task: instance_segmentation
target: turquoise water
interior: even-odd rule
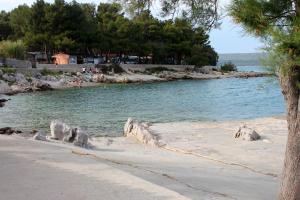
[[[283,98],[279,88],[278,83],[274,78],[266,77],[258,78],[240,79],[234,78],[211,80],[190,80],[148,84],[133,84],[105,85],[96,87],[43,92],[39,92],[28,94],[21,94],[11,97],[11,100],[4,108],[0,109],[0,127],[7,126],[18,127],[30,130],[34,128],[47,130],[51,120],[56,119],[61,119],[73,125],[79,125],[87,128],[89,133],[101,135],[111,135],[116,136],[121,134],[123,125],[129,116],[141,120],[153,122],[192,121],[243,119],[280,115],[284,114],[285,111]]]

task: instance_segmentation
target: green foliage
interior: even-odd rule
[[[70,54],[96,56],[111,53],[119,56],[124,55],[133,55],[138,56],[141,63],[151,63],[148,58],[152,57],[151,64],[194,64],[198,66],[207,65],[215,65],[218,56],[209,43],[209,37],[205,28],[196,28],[189,18],[176,18],[169,20],[162,21],[152,16],[149,8],[152,1],[148,0],[136,2],[131,1],[134,12],[132,18],[127,18],[123,11],[123,7],[117,3],[100,3],[97,7],[93,4],[81,4],[74,1],[69,3],[63,0],[55,0],[54,3],[48,3],[43,0],[38,0],[30,7],[22,5],[9,12],[0,14],[0,28],[2,20],[11,31],[8,30],[0,37],[13,39],[22,38],[26,46],[28,51],[38,51],[45,52],[50,55],[56,52],[64,52]],[[20,57],[20,54],[13,56],[10,52],[9,57]],[[0,32],[5,29],[0,29]]]
[[[62,74],[62,72],[54,71],[55,70],[50,70],[46,68],[43,68],[40,73],[44,76],[50,75],[51,76],[57,76]]]
[[[4,11],[1,11],[0,14],[0,41],[3,40],[9,39],[7,38],[12,34],[12,30],[9,19],[10,14]]]
[[[2,67],[0,68],[3,73],[12,74],[16,73],[16,69],[11,67],[5,66],[7,67]]]
[[[0,42],[0,57],[8,58],[12,58],[23,59],[26,51],[26,49],[25,45],[22,40],[12,41],[6,40],[8,41],[4,41]]]
[[[25,5],[21,5],[11,11],[10,14],[9,19],[10,27],[12,28],[13,32],[11,35],[11,38],[16,39],[23,37],[26,33],[26,32],[30,31],[29,29],[30,21],[29,21],[31,14],[31,9],[29,6]]]
[[[222,70],[220,71],[226,72],[237,71],[237,69],[235,65],[233,63],[229,62],[227,63],[223,63],[225,64],[221,65],[220,69]]]
[[[256,36],[259,37],[267,43],[267,51],[270,56],[264,63],[273,66],[273,72],[285,72],[289,71],[289,68],[293,66],[300,66],[300,11],[297,5],[295,9],[294,1],[276,0],[267,1],[269,0],[233,0],[229,8],[229,12],[236,22],[242,24],[247,32]]]

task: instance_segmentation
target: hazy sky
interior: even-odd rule
[[[210,33],[210,39],[212,45],[218,53],[248,53],[260,51],[262,44],[258,39],[251,37],[243,32],[242,28],[237,25],[233,23],[229,17],[225,17],[222,21],[223,22],[220,29],[214,30]],[[36,0],[0,0],[0,10],[4,10],[8,11],[18,6],[18,5],[26,3],[26,4],[30,5]],[[79,2],[92,3],[98,4],[102,1],[103,2],[106,0],[76,0]],[[230,0],[221,0],[222,7]],[[49,2],[53,2],[53,0],[45,0]],[[71,0],[66,0],[69,1]]]

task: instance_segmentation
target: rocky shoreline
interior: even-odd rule
[[[46,73],[42,71],[34,74],[29,73],[7,72],[0,70],[0,94],[13,95],[13,94],[30,92],[69,88],[76,87],[96,86],[105,83],[105,84],[114,83],[146,83],[172,81],[184,79],[195,80],[211,79],[230,78],[249,78],[256,77],[271,76],[272,74],[265,72],[229,72],[225,73],[211,68],[205,70],[191,71],[184,71],[164,70],[152,73],[146,72],[139,72],[125,71],[121,73],[110,73],[104,74],[88,72],[84,73],[78,72],[60,72],[46,71]]]

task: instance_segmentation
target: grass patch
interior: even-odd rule
[[[16,69],[11,67],[5,66],[0,68],[4,74],[7,73],[8,74],[12,74],[16,73]]]
[[[51,76],[57,76],[62,74],[62,72],[60,71],[56,71],[50,70],[46,68],[44,68],[41,70],[41,74],[44,76],[50,75]]]

